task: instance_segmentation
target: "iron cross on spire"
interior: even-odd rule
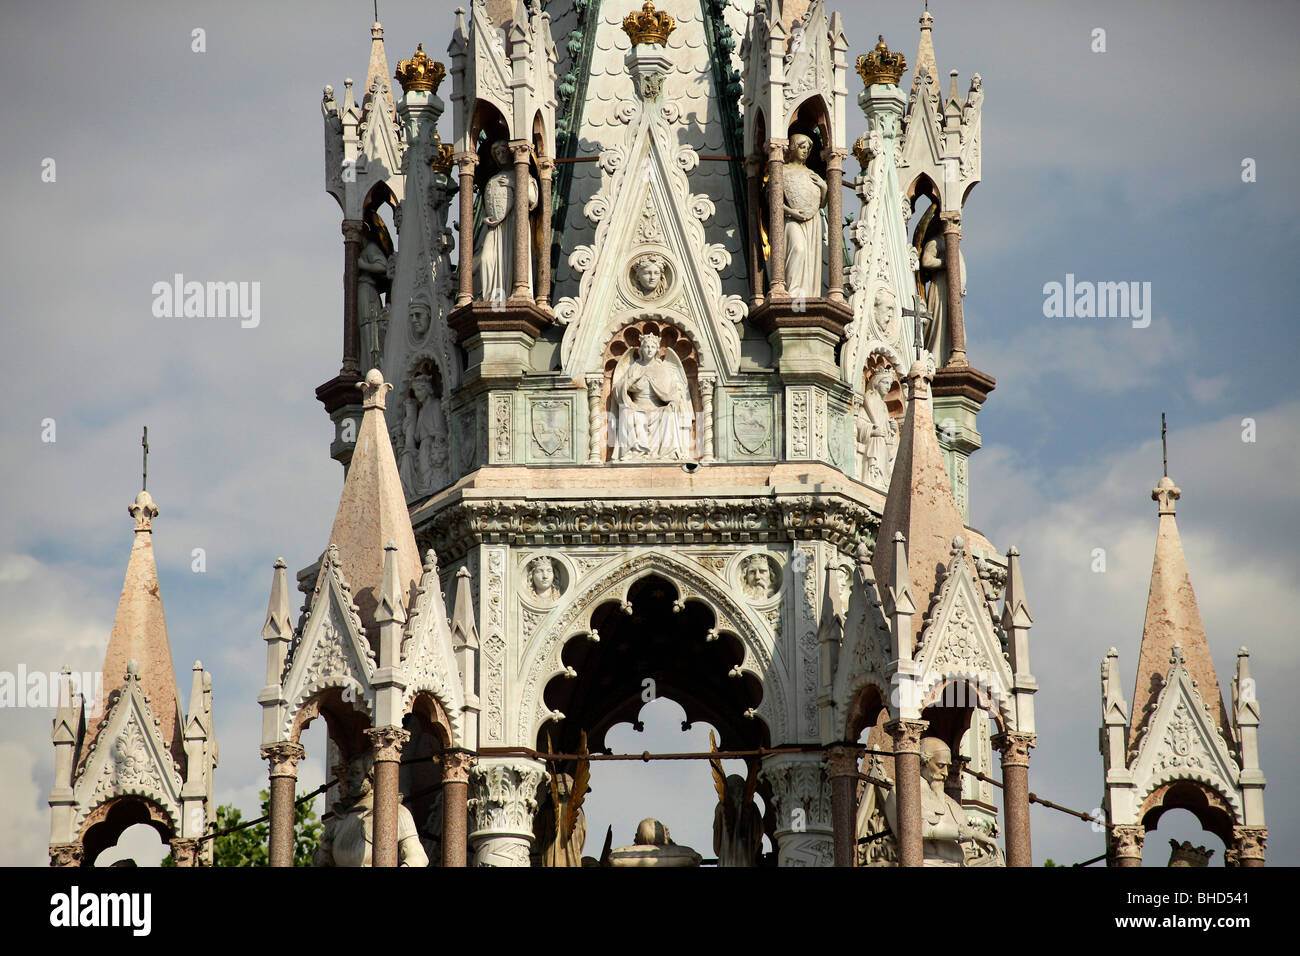
[[[919,294],[913,294],[913,309],[904,308],[901,310],[903,315],[913,318],[914,326],[914,359],[919,360],[923,346],[924,330],[924,322],[932,318],[925,308],[925,302]]]
[[[1162,412],[1161,420],[1162,420],[1161,434],[1162,444],[1163,475],[1168,478],[1167,451],[1166,426],[1165,412]]]
[[[147,433],[147,426],[144,426],[143,431],[141,445],[142,443],[142,490],[147,490],[147,463],[149,448]]]

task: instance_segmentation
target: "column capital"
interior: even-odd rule
[[[466,173],[472,174],[479,161],[477,154],[472,151],[454,153],[453,161],[459,168],[462,175]]]
[[[261,747],[261,756],[270,762],[270,777],[297,777],[297,764],[305,755],[305,748],[300,744],[293,742],[281,742]]]
[[[1114,863],[1124,859],[1136,859],[1140,863],[1146,831],[1144,826],[1140,824],[1134,825],[1117,825],[1110,828],[1108,842],[1108,853]]]
[[[1263,865],[1265,858],[1268,832],[1266,826],[1235,826],[1233,830],[1233,845],[1232,849],[1236,864],[1240,866]]]
[[[467,783],[471,772],[477,761],[477,757],[471,753],[459,750],[451,750],[443,753],[440,759],[443,783]]]
[[[828,170],[842,170],[842,163],[849,153],[847,149],[828,147],[822,151]]]
[[[533,154],[533,147],[526,141],[514,141],[509,144],[509,148],[511,153],[514,164],[527,163]]]
[[[788,139],[782,139],[770,138],[763,143],[763,148],[766,153],[769,160],[773,160],[784,161],[784,155],[788,145]]]
[[[834,859],[832,799],[824,754],[813,751],[798,753],[782,753],[762,757],[761,777],[770,784],[776,820],[775,838],[779,866],[832,867]]]
[[[884,725],[884,729],[889,735],[893,743],[893,749],[895,753],[909,753],[920,754],[920,744],[923,733],[929,726],[929,721],[921,720],[893,720]]]
[[[858,749],[855,745],[847,744],[837,744],[827,747],[826,752],[828,774],[831,779],[848,776],[856,778],[858,773]]]
[[[1001,753],[1003,766],[1022,766],[1027,767],[1029,763],[1029,749],[1036,746],[1036,734],[1016,732],[1005,732],[994,735],[991,739],[993,746]]]
[[[200,841],[192,838],[178,838],[170,841],[172,856],[177,867],[194,867],[198,865],[199,859]]]
[[[410,738],[410,733],[402,728],[393,726],[375,728],[367,728],[364,732],[373,749],[375,762],[399,762],[403,746]]]
[[[959,209],[940,212],[940,219],[945,223],[945,234],[954,231],[960,231],[962,220],[962,211]]]
[[[547,775],[543,762],[526,758],[481,758],[470,772],[470,796],[467,802],[470,824],[470,841],[473,847],[473,866],[529,867],[534,838],[534,817],[539,805],[538,792]]]
[[[84,846],[79,842],[72,842],[68,843],[53,843],[49,845],[50,867],[77,867],[82,865],[84,858]]]
[[[366,223],[362,220],[343,219],[341,225],[341,231],[344,237],[345,242],[355,242],[359,243],[365,240],[366,232]]]
[[[551,157],[537,156],[536,162],[540,176],[543,180],[550,179],[557,165],[555,159]]]

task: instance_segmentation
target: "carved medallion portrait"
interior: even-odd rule
[[[645,253],[634,258],[629,265],[627,275],[629,289],[636,297],[649,301],[654,301],[664,298],[673,285],[674,271],[666,257],[658,253]]]
[[[567,581],[567,573],[561,563],[546,555],[537,555],[528,561],[524,567],[524,578],[521,595],[530,603],[538,606],[549,607],[555,604],[565,592]]]
[[[740,585],[745,596],[752,601],[766,601],[778,592],[780,585],[780,572],[772,558],[764,553],[755,553],[744,558],[740,564]]]

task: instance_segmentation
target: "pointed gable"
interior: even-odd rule
[[[896,532],[902,532],[907,545],[908,571],[914,600],[923,608],[929,604],[941,572],[947,565],[954,539],[962,535],[964,527],[937,441],[929,399],[929,382],[932,375],[926,363],[918,360],[907,377],[909,395],[893,472],[877,538],[877,545],[872,562],[877,581],[890,582],[896,549],[880,544],[893,541]],[[914,636],[919,634],[923,623],[921,615],[913,615]]]
[[[426,691],[434,696],[442,706],[451,724],[454,742],[458,743],[461,735],[461,713],[465,702],[461,678],[455,656],[452,628],[448,618],[435,553],[431,548],[427,553],[419,588],[413,603],[402,650],[402,664],[406,680],[406,707],[408,711],[417,693]]]
[[[135,521],[134,541],[116,614],[103,665],[104,678],[89,728],[88,744],[101,734],[100,724],[107,709],[109,695],[117,690],[132,661],[137,662],[140,688],[150,697],[152,713],[159,719],[158,731],[171,755],[183,764],[184,753],[179,695],[165,620],[152,541],[152,519],[160,513],[147,491],[142,490],[128,510]]]
[[[385,420],[385,395],[392,387],[378,370],[371,369],[363,383],[358,383],[364,394],[363,415],[329,541],[337,550],[339,563],[353,589],[352,600],[356,603],[362,627],[374,644],[375,614],[384,572],[385,546],[390,540],[397,546],[397,573],[403,599],[408,604],[421,575],[417,546]]]
[[[1165,475],[1152,492],[1152,499],[1158,503],[1159,526],[1131,712],[1133,721],[1129,741],[1130,752],[1134,751],[1159,697],[1174,646],[1181,645],[1186,670],[1197,683],[1200,694],[1210,706],[1212,720],[1220,732],[1229,727],[1221,694],[1175,519],[1175,503],[1181,496],[1181,490]]]

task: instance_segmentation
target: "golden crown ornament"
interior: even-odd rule
[[[644,4],[640,13],[631,13],[624,18],[622,28],[628,35],[633,45],[650,44],[666,45],[669,34],[674,30],[676,25],[673,17],[667,13],[656,11],[654,4],[648,0]]]
[[[422,44],[418,44],[416,53],[408,60],[400,60],[395,74],[404,92],[418,91],[423,92],[435,92],[446,75],[445,65],[428,57],[423,50]]]
[[[855,67],[866,85],[881,84],[897,85],[907,65],[903,53],[890,51],[883,39],[883,35],[878,35],[878,44],[869,52],[858,57]]]

